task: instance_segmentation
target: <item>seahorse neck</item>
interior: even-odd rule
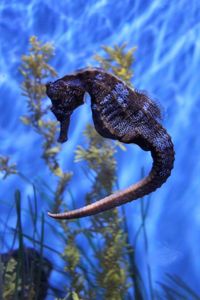
[[[80,85],[82,86],[85,91],[85,92],[89,93],[91,97],[96,95],[98,93],[102,91],[100,90],[105,90],[105,84],[101,82],[102,77],[105,76],[106,72],[99,68],[85,68],[87,69],[83,69],[75,73],[74,76],[80,81]],[[97,87],[98,84],[98,89]],[[102,85],[102,89],[101,87]]]

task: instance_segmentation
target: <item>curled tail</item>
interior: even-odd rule
[[[58,219],[71,219],[80,218],[96,214],[124,204],[142,197],[154,191],[162,185],[167,179],[170,175],[173,168],[174,160],[174,149],[173,144],[170,137],[164,128],[161,127],[161,129],[151,140],[145,139],[143,142],[147,143],[153,159],[153,165],[151,170],[148,176],[141,180],[137,183],[132,185],[125,189],[114,193],[94,203],[88,205],[81,208],[66,212],[57,214],[48,213],[49,216]]]

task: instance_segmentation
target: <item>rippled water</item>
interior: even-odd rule
[[[110,0],[85,1],[81,0],[67,1],[40,0],[30,1],[0,1],[0,112],[0,133],[1,139],[0,154],[12,156],[12,162],[17,162],[21,171],[29,177],[38,181],[49,173],[40,159],[40,139],[31,129],[25,128],[18,119],[26,111],[25,100],[21,95],[20,86],[22,79],[18,71],[21,55],[27,52],[29,35],[37,35],[41,40],[54,42],[56,53],[53,64],[60,76],[95,62],[92,58],[94,53],[101,53],[100,46],[118,44],[126,41],[130,47],[137,45],[134,82],[135,87],[145,90],[161,104],[165,115],[164,123],[174,141],[176,152],[175,168],[168,182],[151,196],[151,207],[147,222],[149,245],[149,259],[151,263],[154,282],[159,281],[166,272],[178,274],[200,294],[199,275],[200,266],[199,253],[200,237],[199,233],[200,221],[200,191],[199,178],[200,162],[199,157],[200,141],[199,137],[200,119],[199,115],[200,99],[200,2],[193,0],[172,1],[162,0],[151,1],[129,0],[118,1]],[[78,165],[73,163],[73,151],[76,145],[83,141],[81,133],[87,122],[92,120],[89,107],[85,106],[75,112],[70,131],[70,141],[63,146],[62,162],[65,167],[74,170],[76,179],[81,179],[78,191],[74,180],[72,190],[77,200],[88,188]],[[119,152],[118,159],[119,186],[122,188],[139,179],[141,167],[145,166],[145,173],[150,169],[151,159],[135,146],[129,146],[127,152]],[[1,183],[1,219],[5,220],[13,201],[13,192],[17,186],[27,195],[32,193],[30,186],[24,187],[24,183],[14,176]],[[130,231],[134,232],[140,222],[139,201],[126,206]],[[144,251],[142,237],[138,244],[137,257],[145,271]],[[45,243],[51,243],[53,233],[49,232]],[[9,224],[15,224],[15,213],[10,218]],[[23,205],[27,207],[25,195]],[[41,210],[46,207],[41,202]],[[58,281],[55,274],[52,280]],[[57,245],[59,250],[63,245]]]

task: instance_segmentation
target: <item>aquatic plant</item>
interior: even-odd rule
[[[109,71],[120,78],[133,88],[132,81],[131,83],[134,74],[133,69],[133,64],[135,60],[134,56],[136,49],[137,51],[137,46],[129,49],[125,49],[127,48],[127,44],[125,43],[121,45],[115,45],[112,47],[106,46],[102,46],[103,51],[104,49],[104,54],[102,55],[96,54],[94,57],[95,60],[99,62],[101,67],[106,70]]]
[[[127,261],[128,249],[128,245],[126,241],[126,235],[123,229],[123,221],[119,214],[117,209],[112,209],[114,210],[99,214],[90,218],[90,232],[88,232],[89,236],[93,243],[93,248],[97,271],[93,275],[93,281],[95,286],[91,292],[93,293],[90,299],[125,299],[128,292],[128,289],[131,285]],[[91,125],[88,125],[84,133],[87,141],[87,147],[79,146],[76,151],[75,161],[86,161],[86,166],[85,171],[88,175],[92,184],[91,190],[86,196],[86,203],[88,204],[98,199],[99,196],[104,196],[112,191],[116,181],[116,163],[115,154],[117,149],[117,145],[111,141],[103,139],[93,128]]]
[[[42,215],[41,226],[41,231],[39,233],[35,225],[34,230],[37,230],[37,235],[41,237],[39,241],[38,240],[39,248],[36,248],[34,237],[35,232],[33,233],[33,237],[25,236],[22,220],[21,198],[21,194],[18,190],[15,193],[15,205],[17,216],[17,221],[16,228],[11,228],[12,233],[14,233],[13,241],[13,245],[7,252],[1,253],[1,260],[2,272],[1,276],[2,286],[2,298],[7,300],[8,299],[45,299],[49,287],[48,280],[52,267],[51,263],[47,259],[43,257],[44,229],[44,215]],[[33,247],[26,247],[24,240],[28,239],[33,242]],[[13,249],[16,242],[18,247],[19,248]]]
[[[57,179],[57,184],[52,201],[53,205],[53,211],[58,211],[63,203],[63,196],[72,175],[72,173],[63,171],[58,160],[58,156],[61,150],[61,146],[57,141],[58,126],[56,121],[51,120],[48,116],[49,106],[46,102],[46,90],[45,85],[48,77],[56,76],[56,71],[48,64],[53,55],[54,49],[52,45],[48,43],[43,44],[35,37],[30,37],[30,50],[29,54],[22,57],[23,62],[20,71],[24,78],[23,85],[22,83],[23,94],[27,99],[27,103],[28,111],[26,115],[21,118],[22,122],[26,125],[32,126],[35,131],[41,136],[42,145],[43,152],[42,157],[48,166],[51,172]],[[60,224],[64,230],[65,236],[65,242],[66,246],[64,250],[63,257],[65,260],[69,270],[70,277],[73,278],[73,289],[78,289],[75,278],[79,277],[79,275],[76,271],[76,263],[79,259],[75,260],[76,252],[79,257],[79,251],[74,241],[75,239],[75,233],[73,228],[62,222]]]
[[[16,284],[15,285],[17,275],[16,270],[17,261],[12,258],[11,258],[8,263],[4,265],[1,261],[3,272],[1,273],[4,273],[3,284],[2,292],[4,299],[12,299],[13,296],[15,292],[15,288]],[[6,271],[5,269],[6,267]]]
[[[48,117],[49,109],[49,105],[46,98],[46,89],[45,85],[48,78],[57,76],[56,71],[49,65],[49,61],[52,57],[54,53],[54,47],[49,43],[42,43],[34,36],[30,38],[30,53],[27,55],[23,55],[22,60],[22,64],[20,68],[20,72],[24,78],[22,85],[23,94],[27,100],[27,107],[28,109],[27,114],[21,117],[23,123],[28,126],[32,126],[35,131],[41,136],[43,153],[42,151],[42,157],[48,166],[50,171],[58,178],[56,190],[54,196],[54,204],[53,211],[59,211],[61,205],[63,200],[62,198],[63,194],[72,175],[70,172],[64,172],[61,168],[58,161],[58,156],[61,150],[60,144],[56,141],[56,137],[58,130],[58,126],[56,121],[51,119]]]
[[[200,298],[200,294],[198,293],[193,289],[179,276],[175,274],[171,275],[166,273],[164,278],[166,278],[164,282],[161,281],[157,282],[157,283],[161,289],[161,291],[156,291],[155,294],[156,298],[154,299],[163,299],[163,297],[166,299],[176,300],[180,300],[184,299],[189,300],[199,300]]]
[[[6,156],[2,156],[1,154],[0,159],[0,172],[2,175],[2,179],[6,179],[9,175],[17,174],[18,173],[16,163],[10,163],[10,157]]]
[[[16,228],[9,228],[14,235],[13,245],[17,239],[18,249],[14,251],[16,259],[12,257],[10,252],[10,259],[6,261],[1,258],[0,263],[2,267],[1,273],[0,284],[3,288],[2,297],[7,300],[17,298],[18,292],[26,296],[26,291],[29,290],[29,299],[43,299],[40,293],[43,268],[45,264],[44,249],[47,249],[60,256],[65,262],[64,270],[57,269],[67,278],[59,289],[49,285],[49,293],[54,293],[58,298],[78,300],[101,299],[109,299],[114,300],[127,299],[146,300],[149,293],[151,299],[163,299],[163,297],[171,299],[199,299],[198,295],[177,276],[168,276],[168,283],[159,282],[159,291],[152,287],[150,265],[147,266],[149,273],[149,288],[143,283],[142,276],[138,269],[133,247],[130,243],[130,237],[124,212],[122,207],[122,215],[116,208],[88,219],[89,228],[83,225],[82,221],[56,222],[56,227],[60,226],[59,235],[55,227],[56,238],[64,240],[63,253],[59,253],[52,247],[45,244],[44,237],[44,224],[48,224],[43,213],[41,217],[41,228],[38,234],[38,220],[40,216],[37,205],[37,186],[33,185],[33,196],[30,200],[30,214],[33,227],[33,236],[28,236],[24,233],[21,210],[21,193],[16,191],[15,196],[17,223]],[[21,119],[26,126],[30,126],[41,136],[42,150],[42,157],[57,182],[55,192],[52,198],[53,211],[59,211],[61,206],[65,206],[64,196],[73,173],[63,170],[59,163],[60,144],[56,143],[57,129],[57,123],[48,114],[49,106],[46,100],[44,84],[48,78],[56,76],[56,72],[49,64],[54,51],[52,45],[40,42],[36,37],[31,37],[30,42],[30,51],[28,55],[23,56],[21,71],[24,79],[22,87],[23,93],[27,100],[28,112]],[[86,146],[78,146],[75,155],[75,161],[82,164],[90,182],[91,189],[86,196],[85,203],[90,203],[112,192],[116,185],[116,171],[117,165],[115,157],[116,151],[121,147],[124,151],[124,146],[104,139],[97,134],[89,124],[84,132],[87,142]],[[133,57],[135,48],[128,50],[123,46],[104,47],[105,55],[96,57],[102,67],[113,72],[131,85]],[[0,161],[0,171],[4,179],[10,175],[19,175],[16,164],[10,163],[9,157],[1,156]],[[136,234],[135,241],[143,231],[145,242],[146,251],[148,251],[148,245],[145,221],[148,211],[148,202],[146,207],[142,199],[141,204],[141,225]],[[30,272],[26,272],[24,263],[29,253],[34,253],[34,259],[31,255],[31,263],[39,268],[30,268]],[[27,249],[25,240],[29,240],[33,246],[32,250]],[[89,252],[82,245],[82,240],[90,248]],[[38,276],[36,282],[33,275],[36,271]],[[52,267],[47,262],[49,273]],[[26,276],[30,280],[27,284],[25,280]],[[39,201],[46,201],[45,196]],[[71,195],[72,203],[74,203],[73,195]],[[181,291],[176,292],[177,286]]]

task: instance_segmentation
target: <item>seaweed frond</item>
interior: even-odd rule
[[[63,201],[63,195],[70,180],[73,173],[63,171],[59,163],[58,156],[61,150],[61,145],[57,142],[58,128],[58,123],[56,120],[52,120],[48,114],[49,110],[49,104],[46,95],[46,90],[45,86],[47,78],[55,77],[57,74],[53,67],[49,63],[54,54],[54,47],[49,43],[43,43],[34,36],[30,37],[30,42],[29,55],[22,55],[22,64],[20,68],[20,71],[24,79],[22,85],[22,94],[26,97],[28,110],[27,114],[21,117],[23,123],[32,127],[42,138],[42,157],[52,173],[56,176],[58,181],[54,197],[54,204],[53,211],[58,212]]]
[[[200,298],[200,294],[197,294],[195,290],[190,287],[180,276],[176,275],[166,274],[166,281],[164,282],[157,282],[161,288],[161,292],[158,292],[158,296],[159,294],[173,300],[180,299],[180,300],[183,299],[199,300]]]
[[[10,163],[10,158],[7,156],[0,156],[0,173],[4,174],[3,175],[3,179],[5,179],[9,176],[13,174],[17,174],[18,172],[17,167],[15,163]]]
[[[134,74],[133,71],[133,64],[135,60],[134,55],[137,48],[135,47],[132,48],[128,50],[126,50],[127,44],[125,43],[121,45],[114,45],[114,47],[104,46],[102,46],[103,51],[104,49],[105,55],[101,56],[97,54],[93,58],[100,63],[101,67],[108,71],[112,72],[112,73],[120,78],[124,81],[129,85],[131,85],[131,81]]]
[[[97,299],[99,296],[102,299],[124,299],[130,286],[130,281],[128,269],[127,258],[128,246],[126,242],[126,235],[123,230],[123,223],[117,209],[114,209],[91,217],[91,222],[89,238],[93,240],[94,257],[97,264],[98,272],[94,273],[95,278],[94,280],[98,288],[93,290],[93,299]],[[88,125],[84,133],[87,146],[83,147],[79,146],[76,151],[75,160],[78,161],[84,160],[86,163],[85,173],[91,176],[92,187],[91,191],[86,196],[86,203],[88,204],[111,193],[115,184],[116,178],[116,160],[114,156],[116,152],[117,145],[111,141],[102,138],[94,129],[91,125]],[[102,242],[97,243],[96,238]]]
[[[14,271],[16,270],[17,262],[15,259],[11,258],[6,265],[2,263],[3,267],[3,299],[7,299],[9,300],[13,299],[14,294],[15,294],[16,281],[17,273]]]

